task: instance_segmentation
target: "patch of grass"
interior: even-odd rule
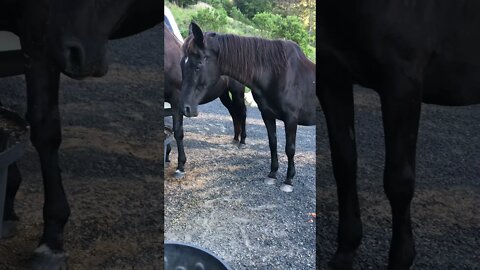
[[[171,11],[173,15],[181,33],[185,39],[188,35],[188,28],[193,16],[200,8],[194,6],[190,6],[187,8],[182,8],[174,4],[169,2],[165,2],[165,4]]]

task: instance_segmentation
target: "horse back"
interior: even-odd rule
[[[151,28],[160,23],[165,18],[161,15],[163,12],[163,6],[162,1],[154,0],[138,0],[133,2],[132,6],[128,10],[127,8],[127,13],[123,15],[123,19],[121,21],[110,36],[110,39],[117,39],[125,37],[136,34]]]

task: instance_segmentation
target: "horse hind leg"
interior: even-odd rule
[[[183,116],[177,106],[172,105],[173,115],[173,121],[174,137],[177,145],[178,155],[178,159],[177,168],[174,175],[177,179],[185,177],[185,169],[184,167],[186,162],[186,158],[183,141],[184,136],[183,121]]]
[[[238,113],[240,124],[240,145],[245,145],[246,143],[245,141],[247,136],[246,131],[246,119],[247,115],[245,102],[244,99],[244,93],[242,88],[241,91],[238,96],[234,99],[235,101]]]
[[[234,105],[233,99],[234,97],[232,92],[232,99],[230,99],[230,95],[228,90],[225,90],[223,94],[219,97],[222,103],[227,109],[232,119],[234,130],[234,136],[232,142],[234,144],[238,144],[241,131],[241,124],[238,118],[238,116],[235,110]]]
[[[169,143],[167,146],[165,160],[166,165],[164,165],[168,167],[169,166],[171,159],[170,161],[171,146]]]
[[[14,164],[9,165],[8,169],[6,190],[5,195],[5,201],[2,220],[3,220],[2,226],[2,230],[0,233],[0,238],[9,238],[15,235],[19,219],[14,210],[14,201],[18,190],[22,181],[21,175],[16,162],[12,163]],[[6,145],[3,143],[6,141],[2,141],[2,145]],[[3,105],[0,101],[0,106],[4,106]]]
[[[20,185],[22,180],[20,172],[16,163],[14,163],[9,166],[8,171],[7,185],[3,218],[2,230],[1,234],[1,238],[9,238],[15,235],[19,218],[16,214],[14,210],[14,203],[15,197]]]
[[[245,140],[247,136],[246,133],[246,117],[247,117],[246,113],[247,107],[246,109],[244,94],[245,96],[244,90],[244,86],[239,84],[232,87],[232,101],[233,105],[232,112],[233,110],[232,117],[236,115],[236,120],[238,127],[238,132],[239,133],[235,132],[237,139],[240,135],[240,147],[245,144]]]

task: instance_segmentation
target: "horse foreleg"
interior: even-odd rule
[[[20,172],[16,163],[16,162],[9,166],[8,170],[8,174],[7,187],[5,201],[2,230],[1,235],[2,238],[7,238],[12,236],[15,234],[17,225],[19,219],[14,210],[14,203],[15,197],[20,185],[22,180]]]
[[[277,146],[276,125],[275,118],[268,116],[264,113],[262,111],[262,117],[266,127],[268,135],[269,145],[270,150],[271,154],[271,169],[269,174],[268,175],[267,179],[265,179],[265,183],[269,185],[274,184],[276,180],[277,176],[276,176],[278,169],[278,163]]]
[[[356,181],[357,159],[354,126],[354,113],[353,92],[350,84],[335,84],[331,86],[324,86],[319,92],[319,97],[326,119],[330,144],[333,171],[336,181],[339,206],[339,218],[337,240],[338,245],[336,253],[330,262],[330,266],[335,269],[352,269],[353,258],[361,240],[362,234],[362,226],[357,191]]]
[[[183,119],[183,115],[180,110],[176,104],[179,104],[176,102],[172,102],[173,122],[174,137],[176,141],[178,152],[178,157],[177,168],[174,175],[177,178],[181,178],[185,175],[185,171],[184,167],[186,162],[186,155],[184,150],[183,137],[184,139]]]
[[[382,110],[386,144],[386,159],[384,177],[384,190],[390,202],[392,213],[392,238],[389,256],[389,269],[409,269],[413,262],[415,255],[414,241],[411,226],[410,205],[414,192],[415,170],[415,161],[416,145],[421,107],[421,98],[419,88],[412,84],[412,82],[406,79],[393,80],[390,88],[381,95]]]
[[[293,187],[292,180],[295,175],[295,165],[294,161],[295,151],[296,140],[297,124],[297,120],[288,119],[285,123],[285,128],[286,140],[285,151],[287,156],[288,162],[287,175],[286,179],[282,185],[280,189],[285,192],[293,192]]]
[[[32,143],[38,152],[42,171],[45,198],[43,211],[44,227],[44,231],[38,247],[35,252],[35,256],[33,262],[33,269],[62,269],[66,267],[66,257],[63,249],[64,239],[63,235],[64,227],[70,214],[70,209],[65,195],[58,163],[58,151],[61,141],[61,135],[60,118],[58,104],[59,79],[60,73],[55,69],[53,64],[49,63],[46,57],[37,55],[36,59],[31,59],[27,66],[26,72],[27,94],[27,112],[26,116],[31,126],[31,132],[30,136]]]

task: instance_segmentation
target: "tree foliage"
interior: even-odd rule
[[[315,35],[316,24],[315,20],[316,14],[316,0],[276,0],[275,10],[276,12],[285,16],[291,15],[295,15],[301,18],[302,21],[307,30],[310,35]]]
[[[171,9],[182,23],[181,32],[185,37],[188,31],[188,25],[192,19],[200,25],[205,31],[212,31],[242,35],[251,35],[274,39],[286,39],[291,40],[297,43],[308,58],[315,61],[315,0],[310,0],[202,0],[214,8],[208,8],[192,7],[181,9]]]
[[[177,5],[177,6],[184,7],[191,5],[197,4],[198,0],[170,0],[168,1]]]
[[[255,15],[252,20],[258,29],[262,30],[268,37],[273,38],[283,38],[295,41],[297,43],[301,46],[305,46],[309,43],[308,35],[300,19],[296,16],[289,16],[283,17],[277,14],[273,14],[269,12],[263,12]]]
[[[258,13],[270,11],[273,9],[275,0],[234,0],[235,4],[240,11],[248,18],[251,19]]]
[[[216,8],[223,8],[230,16],[231,11],[234,6],[234,5],[233,1],[229,0],[204,0],[202,1]]]
[[[261,30],[265,37],[273,38],[278,37],[278,28],[282,19],[283,18],[279,15],[270,13],[271,12],[262,12],[255,15],[252,20],[256,27]]]
[[[235,6],[231,8],[230,12],[227,11],[228,15],[234,19],[246,24],[251,24],[251,21]]]
[[[207,8],[199,10],[194,14],[192,18],[197,24],[201,25],[203,29],[210,31],[222,32],[224,28],[227,23],[227,12],[222,8]]]

